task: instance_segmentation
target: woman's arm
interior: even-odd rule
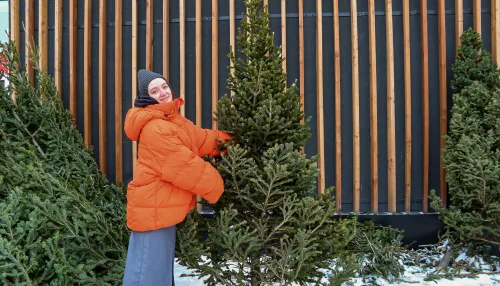
[[[212,165],[193,153],[191,150],[184,146],[177,136],[170,134],[162,134],[158,140],[150,149],[154,149],[153,153],[160,164],[160,171],[162,180],[169,182],[180,188],[201,196],[208,201],[212,203],[216,203],[224,191],[224,183],[219,173]]]
[[[204,155],[214,156],[220,156],[220,151],[216,147],[220,144],[216,139],[217,137],[220,141],[224,142],[231,139],[232,136],[224,132],[217,130],[205,129],[199,128],[201,127],[196,126],[196,140],[200,156],[206,156]]]

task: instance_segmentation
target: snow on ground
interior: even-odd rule
[[[477,275],[477,278],[457,278],[450,280],[444,278],[440,280],[436,281],[424,281],[426,275],[421,267],[409,266],[405,268],[405,272],[400,282],[395,283],[391,283],[387,281],[380,279],[377,280],[377,283],[382,286],[387,286],[391,285],[398,286],[416,286],[414,285],[423,286],[428,286],[432,285],[443,286],[485,286],[500,285],[500,274],[491,275],[485,274]],[[361,278],[353,279],[354,285],[357,286],[366,285]]]
[[[421,267],[407,266],[404,275],[401,279],[402,282],[392,283],[379,279],[377,281],[379,285],[384,286],[394,285],[395,286],[432,286],[473,286],[487,286],[500,285],[500,274],[489,275],[485,274],[481,274],[476,278],[456,278],[453,280],[443,279],[436,281],[424,281],[426,275]],[[179,277],[183,274],[191,274],[190,270],[185,267],[175,263],[175,282],[176,286],[205,286],[202,280],[195,277]],[[356,278],[352,280],[355,286],[367,285],[361,278]]]
[[[190,270],[183,266],[179,265],[176,260],[176,263],[174,264],[174,268],[175,284],[177,286],[204,286],[203,280],[197,279],[197,277],[179,277],[183,274],[190,274],[191,272]]]

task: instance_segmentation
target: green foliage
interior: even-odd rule
[[[234,133],[235,138],[254,156],[260,156],[266,150],[278,144],[291,143],[294,149],[298,149],[306,143],[310,136],[308,124],[309,118],[301,125],[304,114],[301,110],[300,97],[296,95],[298,90],[295,84],[290,87],[286,88],[286,75],[282,69],[281,48],[273,45],[274,36],[270,33],[269,14],[261,9],[256,1],[245,1],[248,11],[243,20],[237,38],[242,57],[237,59],[231,50],[229,55],[231,62],[230,68],[233,72],[228,81],[228,87],[235,95],[231,97],[225,95],[219,102],[216,114],[220,130],[229,130]]]
[[[229,79],[228,88],[233,91],[233,96],[224,96],[219,102],[216,114],[220,129],[232,133],[238,144],[229,145],[227,151],[215,164],[225,181],[225,192],[219,202],[211,207],[215,213],[214,218],[204,218],[192,213],[179,229],[177,255],[182,263],[193,269],[195,274],[204,278],[207,285],[267,285],[275,283],[281,285],[300,284],[318,282],[326,276],[321,270],[329,269],[332,260],[345,251],[354,234],[355,219],[334,219],[335,207],[330,188],[320,198],[314,195],[318,170],[316,157],[309,159],[299,150],[310,136],[307,119],[303,125],[301,121],[304,117],[295,85],[286,89],[286,75],[282,70],[280,48],[274,46],[269,26],[269,15],[262,9],[260,0],[246,0],[247,13],[244,17],[238,38],[241,56],[236,61],[234,53],[229,55],[234,73]],[[207,237],[201,237],[195,230],[205,233]]]
[[[403,263],[409,259],[405,248],[402,243],[403,236],[403,232],[393,228],[375,225],[372,220],[358,225],[355,237],[350,243],[348,247],[356,255],[358,262],[361,266],[358,274],[362,277],[368,279],[369,276],[374,276],[381,277],[391,282],[393,282],[404,273]]]
[[[48,74],[38,69],[35,50],[33,61],[37,72],[37,86],[33,87],[22,69],[15,45],[11,43],[2,45],[1,49],[9,70],[10,90],[0,88],[0,278],[1,285],[101,285],[120,284],[122,279],[128,238],[128,231],[125,224],[125,196],[117,187],[110,184],[99,170],[90,150],[85,147],[78,131],[73,127],[71,114],[63,108],[52,80]],[[14,104],[11,96],[15,92],[17,96]]]
[[[350,281],[353,277],[355,277],[361,267],[358,261],[356,254],[352,254],[348,255],[345,255],[341,258],[338,259],[331,270],[331,275],[328,276],[328,283],[322,283],[323,285],[334,286],[349,285],[353,285]]]
[[[404,272],[404,265],[414,264],[407,249],[403,245],[402,241],[403,237],[403,232],[392,228],[377,225],[371,221],[361,223],[356,223],[354,237],[347,246],[348,251],[344,253],[332,263],[328,277],[328,282],[322,284],[331,286],[344,285],[352,285],[352,278],[356,277],[360,277],[365,285],[378,285],[377,280],[381,278],[390,283],[394,283],[399,280]]]
[[[432,193],[432,207],[439,211],[452,239],[464,242],[484,242],[500,245],[500,93],[498,89],[500,82],[500,72],[487,51],[483,50],[480,35],[471,29],[462,34],[462,44],[458,50],[457,58],[453,68],[455,74],[452,83],[454,91],[449,133],[446,137],[446,146],[444,150],[444,162],[447,172],[446,179],[449,185],[449,195],[451,202],[449,209],[442,209],[440,200]]]

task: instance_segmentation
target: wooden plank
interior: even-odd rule
[[[404,41],[404,71],[405,93],[405,140],[406,144],[405,153],[405,212],[410,214],[411,208],[411,181],[412,159],[411,153],[412,149],[411,116],[412,116],[411,109],[411,76],[410,43],[410,14],[409,1],[403,1],[403,19]]]
[[[59,94],[59,98],[62,98],[62,45],[63,41],[62,37],[63,27],[63,0],[55,0],[55,37],[54,50],[55,48],[54,55],[55,79],[55,84]]]
[[[122,113],[123,113],[122,106],[123,102],[122,91],[122,85],[123,81],[122,72],[123,66],[122,62],[123,50],[122,51],[123,30],[122,26],[123,22],[122,12],[123,4],[122,0],[115,0],[115,91],[115,156],[116,183],[123,182],[123,150],[122,146],[123,142],[123,122]]]
[[[19,1],[10,1],[10,39],[14,41],[15,41],[16,48],[19,53],[20,49],[20,8]]]
[[[338,0],[333,0],[333,12],[334,48],[335,84],[335,120],[336,160],[336,196],[336,208],[338,213],[342,213],[342,179],[341,160],[342,156],[341,151],[341,132],[342,128],[341,123],[341,101],[340,62],[340,33]]]
[[[323,38],[322,31],[323,33],[322,24],[322,1],[316,1],[316,11],[317,15],[316,20],[316,84],[317,93],[316,91],[317,101],[317,132],[319,164],[318,191],[320,194],[324,192],[325,186],[325,173],[324,150],[324,124],[323,101]]]
[[[266,13],[269,13],[268,0],[264,0],[263,2],[264,10]],[[269,51],[267,51],[266,54],[266,56],[269,56]]]
[[[428,47],[428,27],[427,4],[427,0],[421,0],[420,4],[421,4],[420,8],[421,14],[420,13],[421,27],[421,37],[422,81],[422,104],[423,112],[422,116],[423,120],[423,132],[422,136],[423,140],[423,173],[422,171],[423,178],[422,193],[423,202],[422,209],[425,214],[428,210],[428,199],[429,177],[429,141],[430,143],[429,134],[429,71],[428,54],[429,56]]]
[[[31,84],[34,85],[34,69],[33,62],[29,59],[31,51],[31,48],[34,42],[34,34],[35,36],[34,27],[34,20],[35,22],[34,13],[34,0],[25,0],[25,30],[26,28],[25,35],[25,55],[26,71]]]
[[[299,0],[298,2],[299,20],[299,88],[300,101],[302,106],[301,108],[303,112],[304,108],[304,104],[305,106],[304,97],[305,88],[304,90],[305,83],[304,74],[304,35],[303,4],[303,0]],[[301,123],[304,123],[304,119],[302,119]]]
[[[164,0],[163,3],[163,74],[166,79],[169,79],[169,39],[170,35],[169,24],[170,19],[169,10],[170,1],[168,0]]]
[[[92,84],[91,71],[92,55],[91,51],[92,29],[92,20],[91,16],[92,12],[92,0],[85,0],[84,21],[84,86],[84,140],[87,147],[91,147],[91,94]]]
[[[369,65],[370,71],[369,75],[370,79],[370,178],[371,176],[370,185],[370,194],[371,212],[376,214],[378,211],[378,190],[379,192],[378,183],[378,132],[377,87],[377,72],[376,49],[376,35],[375,12],[375,0],[369,0],[368,5],[369,29]]]
[[[218,86],[219,82],[219,78],[218,71],[219,73],[218,64],[218,0],[212,0],[212,128],[217,130],[217,123],[213,114],[216,112],[218,100],[219,91]]]
[[[281,43],[282,47],[282,58],[284,59],[282,64],[283,72],[287,73],[287,68],[286,59],[287,55],[286,30],[287,32],[286,23],[286,16],[287,18],[286,9],[286,0],[281,0],[281,25],[282,39]],[[286,90],[286,86],[285,84],[285,88]]]
[[[495,62],[498,64],[500,63],[500,1],[498,0],[491,0],[491,29],[492,41],[491,39],[492,45],[492,56]]]
[[[16,50],[20,53],[20,12],[19,1],[10,1],[10,32],[9,36],[11,40],[15,41]],[[12,98],[14,102],[16,101],[17,93],[14,91],[12,95]],[[1,84],[4,82],[0,83]]]
[[[230,29],[229,27],[230,35],[230,48],[234,56],[236,57],[236,37],[235,33],[236,29],[235,24],[235,0],[229,0],[229,23]],[[230,72],[231,76],[235,75],[234,74],[234,69],[232,68],[231,67]],[[233,90],[230,91],[231,97],[235,95]],[[233,63],[231,61],[229,66],[233,67]]]
[[[202,0],[196,0],[196,125],[202,128]],[[198,203],[197,208],[198,213],[201,213],[202,209],[202,205]],[[199,195],[197,195],[197,202],[200,202],[203,198]],[[230,0],[232,1],[234,7],[234,0]],[[234,10],[233,12],[233,18],[234,16]]]
[[[73,125],[76,126],[77,110],[77,84],[78,76],[77,72],[78,48],[78,32],[77,28],[78,6],[78,0],[70,0],[69,13],[70,13],[69,18],[69,64],[70,80],[69,78],[70,91],[69,100],[70,112],[73,118]]]
[[[107,65],[106,45],[107,35],[107,0],[100,0],[99,5],[99,75],[99,143],[99,163],[100,169],[103,174],[107,174],[107,153],[106,149],[107,145],[106,110],[106,91],[107,83],[106,85],[107,77],[106,71]]]
[[[480,34],[481,34],[481,0],[473,0],[473,25],[475,30]],[[440,5],[439,0],[438,1],[438,6]]]
[[[153,9],[154,5],[153,0],[147,0],[146,5],[146,69],[152,71],[153,69]]]
[[[393,35],[392,0],[385,0],[385,7],[386,21],[386,40],[387,70],[387,139],[388,161],[387,159],[388,167],[388,213],[396,213],[396,168],[395,163],[396,159],[395,136],[395,101],[394,78],[394,54]]]
[[[359,213],[360,197],[360,130],[360,123],[359,118],[360,114],[359,107],[359,63],[358,54],[359,54],[358,41],[357,6],[357,1],[351,1],[350,9],[351,11],[351,35],[352,77],[352,97],[353,143],[353,187],[354,185],[353,194],[353,210],[356,214]]]
[[[39,32],[38,43],[40,50],[39,65],[42,70],[48,70],[48,0],[39,0],[39,24],[38,28]],[[19,1],[13,1],[17,3]]]
[[[185,76],[186,53],[186,44],[185,40],[186,26],[186,17],[185,0],[179,0],[179,12],[180,24],[179,28],[180,42],[180,71],[179,69],[180,75],[180,97],[184,100],[186,99],[185,95],[186,88],[185,84],[186,84]],[[181,105],[181,115],[185,116],[185,105]]]
[[[460,47],[461,40],[460,38],[463,32],[463,0],[455,0],[455,24],[456,38],[455,36],[456,48]],[[493,0],[492,4],[496,2]]]
[[[439,84],[440,106],[440,178],[440,196],[444,207],[446,207],[447,191],[447,187],[445,175],[446,175],[445,170],[443,167],[444,164],[443,159],[444,154],[443,149],[445,146],[445,141],[444,137],[447,132],[447,97],[446,52],[446,43],[445,4],[445,0],[438,0],[438,37],[439,71]]]
[[[202,125],[202,0],[196,0],[196,124],[201,127]],[[234,0],[232,0],[232,1],[234,5]]]
[[[137,96],[137,74],[138,70],[137,65],[137,45],[138,29],[137,0],[132,0],[132,60],[131,64],[132,68],[132,107],[134,103]],[[133,165],[133,169],[135,169],[137,158],[137,141],[133,141],[132,155]]]

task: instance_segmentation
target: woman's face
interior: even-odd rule
[[[171,90],[169,86],[165,80],[161,78],[156,78],[150,82],[148,86],[148,90],[149,96],[153,98],[159,102],[160,103],[164,103],[172,101],[173,99]]]

